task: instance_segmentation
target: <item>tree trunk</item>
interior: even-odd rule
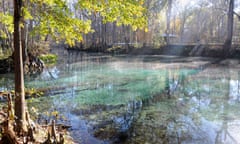
[[[166,32],[165,31],[166,35],[166,44],[169,45],[170,41],[169,37],[170,31],[170,26],[171,14],[172,4],[172,0],[168,0],[168,4],[166,18],[167,19]]]
[[[181,25],[180,26],[180,34],[179,32],[180,38],[180,42],[182,43],[183,42],[184,34],[184,28],[185,26],[186,18],[187,17],[183,16]]]
[[[20,0],[14,0],[14,55],[15,73],[15,114],[16,118],[17,130],[19,133],[24,130],[25,131],[26,131],[25,106],[25,101],[24,82],[23,62],[23,60],[22,53],[23,55],[21,41],[20,27],[20,23],[22,18],[21,16],[22,2],[24,1]]]
[[[227,28],[227,37],[224,43],[223,48],[223,53],[225,57],[227,57],[231,54],[230,53],[232,42],[233,28],[233,24],[234,18],[233,16],[234,12],[234,0],[230,0],[229,5],[228,15]]]
[[[21,27],[21,40],[22,52],[23,62],[25,65],[27,58],[27,46],[26,48],[27,44],[26,46],[27,42],[26,43],[27,39],[27,35],[26,30],[27,30],[26,23],[24,22],[24,18],[22,18],[23,21],[20,21],[23,23],[23,27]]]

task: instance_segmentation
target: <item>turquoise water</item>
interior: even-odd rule
[[[84,53],[70,52],[66,53],[59,61],[58,65],[54,67],[45,69],[40,75],[26,76],[26,87],[45,90],[45,97],[28,100],[28,107],[38,122],[55,119],[60,123],[64,123],[72,126],[70,132],[77,143],[89,144],[94,143],[124,143],[128,144],[157,143],[204,143],[208,144],[217,143],[240,143],[240,137],[239,131],[240,125],[240,100],[239,87],[240,69],[236,67],[232,67],[212,65],[207,66],[213,59],[195,58],[188,58],[165,56],[113,56],[97,54],[88,55]],[[12,74],[1,75],[0,82],[1,86],[1,90],[7,90],[12,88]]]

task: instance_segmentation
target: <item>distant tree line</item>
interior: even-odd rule
[[[71,1],[71,3],[61,3],[50,8],[47,4],[51,4],[51,0],[46,0],[46,4],[38,0],[34,0],[34,3],[29,0],[26,0],[24,5],[28,7],[24,11],[25,15],[24,30],[22,34],[25,40],[25,47],[30,50],[46,48],[48,43],[54,40],[58,42],[65,41],[71,47],[82,49],[90,48],[99,50],[103,50],[119,43],[130,44],[136,47],[148,46],[155,47],[159,47],[162,45],[173,43],[195,43],[199,42],[208,43],[223,43],[228,39],[232,36],[232,43],[240,43],[239,30],[240,28],[238,11],[235,11],[238,5],[234,0],[197,0],[184,5],[182,0],[145,0],[143,5],[146,9],[144,13],[139,12],[139,16],[147,17],[147,28],[137,29],[138,25],[144,24],[143,19],[135,23],[133,27],[130,26],[131,20],[126,17],[132,18],[131,13],[137,13],[137,8],[134,12],[131,4],[128,8],[116,7],[113,9],[106,9],[107,5],[103,6],[99,6],[96,1],[92,1],[97,4],[94,7],[88,5],[87,1],[82,1],[82,4],[77,1]],[[13,50],[13,2],[8,0],[1,0],[0,5],[0,54],[3,54],[3,52]],[[68,27],[79,27],[83,27],[77,31],[71,31]],[[70,15],[74,20],[65,21]],[[233,17],[234,21],[228,19],[232,17],[230,13],[234,13]],[[230,25],[232,25],[232,33],[227,33],[231,30]],[[57,15],[48,16],[53,12]],[[110,0],[108,5],[113,5]],[[113,21],[116,19],[120,20],[120,22]],[[109,15],[116,18],[109,18]],[[120,19],[119,14],[123,15]],[[71,9],[63,9],[69,7]],[[81,8],[77,7],[79,4]],[[70,23],[76,23],[73,25]]]

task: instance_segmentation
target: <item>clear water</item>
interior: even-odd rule
[[[60,123],[64,123],[72,126],[71,130],[71,134],[77,143],[88,144],[123,143],[130,144],[139,144],[146,143],[150,144],[163,143],[210,144],[217,143],[240,143],[240,88],[240,70],[237,65],[231,67],[227,66],[208,65],[213,59],[193,58],[186,58],[166,56],[113,56],[97,54],[87,55],[89,54],[74,52],[65,52],[56,67],[45,69],[44,73],[25,77],[26,81],[26,87],[40,89],[46,91],[46,96],[40,98],[28,100],[29,110],[36,115],[36,120],[40,121],[43,119],[56,119]],[[12,89],[13,76],[10,74],[6,75],[0,75],[0,90],[7,90]],[[56,115],[56,110],[60,113]]]

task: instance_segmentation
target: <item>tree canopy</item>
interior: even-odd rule
[[[63,40],[70,45],[74,45],[76,41],[82,41],[82,35],[94,31],[91,27],[91,19],[88,18],[88,16],[83,19],[80,19],[74,14],[73,9],[68,1],[64,0],[24,0],[23,3],[25,3],[23,9],[22,9],[24,17],[24,24],[29,25],[32,21],[31,25],[32,29],[31,34],[36,36],[38,34],[43,41],[48,35],[58,42]],[[74,5],[74,10],[80,10],[87,15],[100,15],[103,19],[103,23],[111,22],[115,22],[119,25],[130,25],[134,31],[138,28],[143,29],[147,26],[146,10],[144,7],[144,0],[110,0],[106,1],[102,0],[78,0]],[[1,12],[0,15],[0,23],[6,27],[8,32],[11,33],[13,32],[13,20],[12,16],[8,11],[7,13]],[[6,32],[0,31],[1,37],[6,37]]]
[[[44,40],[44,41],[50,38],[57,42],[64,41],[72,47],[77,41],[84,41],[85,47],[89,47],[93,44],[97,45],[103,43],[111,44],[125,42],[125,39],[131,43],[151,43],[155,45],[164,44],[162,40],[162,36],[167,30],[170,35],[176,35],[174,42],[186,43],[191,42],[196,42],[200,39],[204,41],[218,43],[223,43],[227,34],[227,23],[229,0],[198,0],[194,1],[174,0],[170,1],[164,0],[24,0],[24,6],[23,11],[28,38],[34,38],[34,41]],[[2,0],[0,10],[0,34],[2,39],[6,39],[11,42],[13,29],[12,21],[13,9],[11,1]],[[238,20],[235,20],[233,30],[233,42],[238,39]],[[234,11],[234,19],[238,18],[239,8],[236,0]]]

